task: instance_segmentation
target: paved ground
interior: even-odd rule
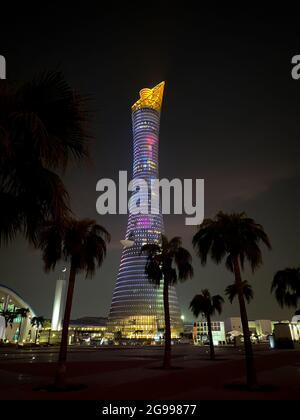
[[[124,399],[182,400],[221,399],[300,399],[300,349],[290,350],[270,350],[263,346],[255,346],[255,355],[259,381],[262,385],[273,385],[276,389],[262,392],[247,392],[227,390],[223,385],[244,382],[244,362],[242,349],[217,348],[217,360],[212,362],[208,358],[208,349],[185,345],[173,347],[173,360],[174,370],[166,371],[160,369],[163,349],[154,347],[131,348],[74,348],[70,350],[68,358],[68,374],[69,382],[86,384],[87,388],[81,391],[60,393],[54,393],[34,389],[51,383],[55,372],[57,356],[57,349],[24,350],[8,349],[0,349],[0,399],[7,399]]]

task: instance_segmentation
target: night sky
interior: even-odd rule
[[[52,2],[37,10],[27,5],[1,8],[0,53],[7,58],[7,79],[26,80],[42,70],[62,70],[70,84],[80,92],[92,96],[91,107],[94,114],[92,127],[94,139],[91,149],[91,162],[69,168],[64,178],[72,199],[72,208],[78,217],[92,217],[108,229],[113,237],[106,261],[92,280],[78,275],[72,316],[107,316],[121,253],[120,239],[125,235],[127,216],[98,216],[95,209],[97,181],[102,177],[117,179],[119,170],[131,170],[132,157],[131,106],[137,99],[139,90],[144,87],[151,87],[165,79],[166,85],[161,120],[160,145],[160,178],[205,178],[205,217],[212,217],[219,211],[243,211],[263,225],[272,242],[273,251],[264,251],[264,265],[254,276],[247,270],[244,277],[254,285],[255,299],[248,307],[250,319],[290,319],[294,310],[281,310],[269,290],[275,272],[288,266],[299,266],[300,209],[299,190],[300,82],[291,78],[291,58],[300,53],[300,27],[295,10],[265,9],[194,9],[192,5],[178,8],[172,3],[160,2],[148,8],[135,7],[135,2],[126,2],[126,7],[95,5],[99,2],[84,2],[79,6]],[[29,247],[20,237],[10,246],[0,250],[0,282],[16,290],[30,303],[37,314],[50,317],[57,273],[44,274],[40,252]],[[178,286],[178,295],[182,311],[186,318],[192,319],[188,307],[193,296],[207,286],[212,293],[224,294],[225,287],[233,282],[232,274],[211,262],[203,269],[193,253],[194,279]],[[192,251],[191,242],[196,227],[186,227],[182,216],[164,216],[167,236],[182,236],[185,246]],[[238,305],[226,303],[221,319],[239,314]]]

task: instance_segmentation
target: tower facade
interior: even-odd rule
[[[65,294],[66,284],[65,275],[65,271],[63,271],[60,275],[56,282],[55,292],[53,306],[51,326],[51,330],[57,331],[61,331],[62,329],[63,314],[65,301]]]
[[[163,335],[164,327],[163,292],[162,286],[158,288],[150,283],[145,272],[145,265],[148,257],[141,254],[141,247],[145,244],[152,243],[159,244],[163,230],[163,219],[158,207],[156,210],[152,205],[152,211],[150,215],[151,187],[151,179],[158,179],[158,155],[160,116],[164,87],[164,81],[151,89],[145,88],[140,91],[140,98],[132,107],[133,145],[133,186],[136,179],[144,179],[148,185],[148,191],[145,199],[148,203],[149,214],[134,214],[130,211],[125,239],[122,243],[124,247],[122,253],[117,280],[113,295],[108,321],[108,332],[121,332],[123,337],[132,338],[153,338]],[[169,294],[172,337],[177,338],[182,330],[182,322],[175,288],[171,285]]]

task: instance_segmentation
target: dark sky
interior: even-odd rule
[[[126,9],[114,4],[108,6],[86,1],[78,6],[52,2],[38,9],[30,6],[12,6],[1,10],[0,53],[7,58],[7,78],[12,79],[28,79],[38,72],[47,69],[62,69],[70,84],[81,92],[92,96],[94,142],[91,149],[92,163],[70,168],[64,178],[72,198],[72,206],[77,216],[94,218],[111,232],[112,240],[106,262],[91,281],[78,276],[72,318],[86,315],[107,316],[121,253],[119,242],[126,230],[127,216],[98,216],[95,209],[97,180],[104,177],[117,179],[118,170],[132,170],[131,106],[142,87],[151,87],[165,79],[166,85],[161,122],[160,149],[160,176],[170,178],[205,178],[205,214],[208,218],[221,209],[225,211],[245,211],[263,225],[272,242],[273,252],[264,252],[264,265],[254,276],[248,271],[244,277],[254,285],[255,299],[249,306],[249,317],[259,319],[288,319],[293,311],[280,309],[270,293],[270,285],[275,272],[288,266],[299,266],[300,207],[299,192],[300,81],[291,79],[291,58],[300,52],[300,28],[295,10],[270,9],[194,9],[192,5],[178,8],[172,3],[160,2],[148,8],[135,7],[136,2],[126,2]],[[44,274],[40,252],[32,249],[20,238],[13,245],[0,250],[0,282],[14,288],[28,301],[39,315],[50,316],[57,273]],[[193,296],[205,286],[213,293],[223,293],[225,287],[234,280],[224,267],[209,263],[205,269],[194,256],[195,279],[178,286],[179,299],[184,316],[191,318],[188,307]],[[196,228],[185,226],[183,216],[165,216],[166,234],[170,236],[179,235],[183,237],[185,246],[191,250],[191,240]],[[222,317],[239,315],[237,304],[226,303]]]

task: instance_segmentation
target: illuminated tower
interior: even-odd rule
[[[121,331],[123,337],[153,338],[164,332],[163,287],[157,288],[150,283],[145,273],[145,264],[148,256],[140,255],[142,245],[149,243],[159,244],[163,230],[163,218],[158,208],[156,214],[150,214],[146,215],[140,214],[135,215],[130,213],[127,228],[125,240],[120,242],[124,245],[116,284],[113,295],[108,322],[108,331],[113,332]],[[151,191],[150,186],[152,178],[158,179],[158,149],[160,116],[164,87],[164,81],[151,89],[145,88],[140,91],[140,98],[132,107],[133,141],[133,180],[142,179],[148,182],[148,206],[150,209]],[[172,332],[172,337],[178,337],[183,328],[175,288],[171,286],[169,295]]]
[[[51,330],[57,331],[61,331],[62,329],[63,314],[65,301],[65,294],[66,282],[65,277],[66,269],[65,267],[56,282],[56,285],[53,306],[51,326]]]

